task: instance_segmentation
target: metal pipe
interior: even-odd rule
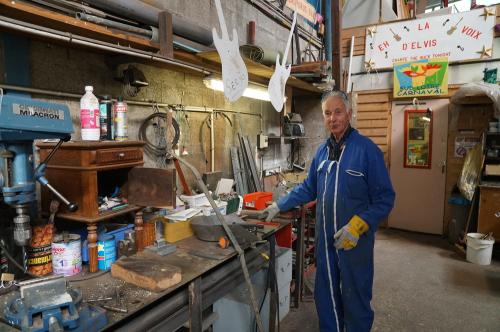
[[[31,88],[20,86],[0,84],[0,88],[7,90],[11,90],[45,95],[59,97],[64,97],[80,100],[83,95],[44,89]],[[213,112],[218,113],[228,113],[241,114],[250,116],[254,116],[258,117],[262,119],[262,114],[259,114],[247,112],[243,112],[231,110],[210,108],[208,107],[186,106],[182,106],[183,110],[187,112],[200,113],[209,113]],[[150,107],[154,105],[161,107],[169,107],[173,108],[181,106],[181,105],[163,103],[159,103],[152,101],[145,102],[147,101],[124,100],[127,104],[131,105],[142,106],[146,106]]]
[[[214,112],[211,112],[210,117],[210,125],[211,123],[210,130],[210,143],[211,161],[211,172],[214,172],[215,170],[215,143],[214,124]]]
[[[116,14],[122,15],[150,25],[158,26],[158,15],[162,10],[158,8],[141,1],[129,0],[88,0],[86,2],[101,9],[110,11]],[[179,35],[206,45],[211,45],[213,41],[211,31],[201,27],[191,22],[184,21],[175,15],[172,15],[173,34]]]
[[[348,77],[346,89],[346,93],[350,93],[351,91],[351,81],[352,65],[353,53],[355,38],[354,34],[351,38],[350,51],[349,61],[348,72]]]
[[[81,12],[76,13],[76,18],[108,27],[118,29],[124,31],[130,32],[134,34],[146,37],[155,42],[158,42],[158,37],[157,28],[151,27],[149,29],[145,29],[111,20],[93,15],[88,14]],[[156,28],[156,34],[154,31]]]
[[[83,37],[69,33],[60,32],[55,30],[45,28],[20,21],[11,19],[0,15],[0,27],[6,28],[27,33],[38,36],[51,38],[62,41],[91,48],[103,50],[115,53],[123,54],[176,66],[185,68],[202,73],[206,75],[211,73],[200,67],[175,60],[166,59],[154,53],[143,51],[130,49],[117,45]]]

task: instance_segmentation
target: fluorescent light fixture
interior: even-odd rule
[[[250,84],[243,93],[244,97],[266,101],[270,101],[270,97],[268,92],[266,88],[254,84]],[[222,80],[214,77],[208,76],[203,79],[203,83],[204,83],[206,87],[216,91],[224,92],[224,85]]]
[[[429,122],[432,120],[428,117],[426,116],[425,116],[421,118],[423,119],[422,120]]]

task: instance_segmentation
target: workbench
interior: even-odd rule
[[[108,311],[108,324],[104,331],[174,331],[188,322],[191,327],[191,331],[201,331],[202,317],[202,312],[209,307],[217,300],[245,281],[237,254],[232,246],[227,249],[218,248],[214,242],[203,242],[194,237],[190,237],[176,243],[177,249],[174,253],[160,258],[167,263],[182,268],[182,281],[162,292],[155,293],[127,283],[121,280],[112,278],[110,273],[98,274],[82,273],[74,277],[67,278],[70,286],[82,289],[83,299],[89,299],[109,296],[112,297],[119,291],[122,303],[127,307],[128,313],[117,313]],[[279,226],[275,227],[266,225],[263,230],[263,239],[267,239],[268,243],[258,245],[254,248],[245,248],[245,257],[250,275],[262,269],[267,263],[267,254],[273,261],[274,257],[275,234],[282,229],[289,229],[289,222],[279,222]],[[15,291],[0,297],[0,313],[2,313],[10,298],[14,297]],[[275,307],[271,305],[270,317],[275,317]],[[270,331],[274,331],[274,319],[270,318]],[[271,287],[271,304],[276,291]],[[112,299],[110,303],[102,302],[109,305],[118,306]]]

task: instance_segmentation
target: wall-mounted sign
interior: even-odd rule
[[[285,5],[293,11],[295,11],[313,24],[316,23],[317,18],[316,14],[316,10],[314,6],[306,0],[287,0]]]
[[[418,168],[431,169],[432,143],[432,135],[433,113],[426,110],[405,110],[405,122],[404,126],[405,130],[404,143],[404,168]]]
[[[450,62],[473,59],[491,58],[496,14],[496,7],[486,7],[480,9],[449,15],[438,16],[368,27],[366,32],[365,53],[365,68],[369,64],[367,70],[392,67],[395,62],[406,62],[439,57],[447,57]]]
[[[433,96],[445,95],[448,94],[448,62],[447,58],[438,58],[429,60],[425,59],[411,62],[394,63],[394,83],[393,94],[394,98]]]

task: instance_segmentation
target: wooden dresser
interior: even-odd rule
[[[132,205],[113,211],[99,212],[98,196],[110,196],[114,191],[121,190],[123,196],[127,198],[126,187],[128,173],[132,168],[143,165],[143,150],[144,142],[138,141],[126,141],[122,142],[108,141],[99,142],[83,141],[71,141],[63,144],[49,162],[46,172],[46,177],[52,185],[64,195],[70,202],[78,204],[78,211],[70,212],[62,204],[57,218],[87,223],[90,272],[97,272],[97,249],[96,245],[97,239],[97,223],[123,214],[139,211],[141,207]],[[53,198],[52,193],[42,186],[42,211],[48,215],[50,203]],[[44,143],[36,143],[40,151],[40,159],[42,160],[50,153],[57,143]],[[142,240],[142,212],[136,215],[136,237]]]

